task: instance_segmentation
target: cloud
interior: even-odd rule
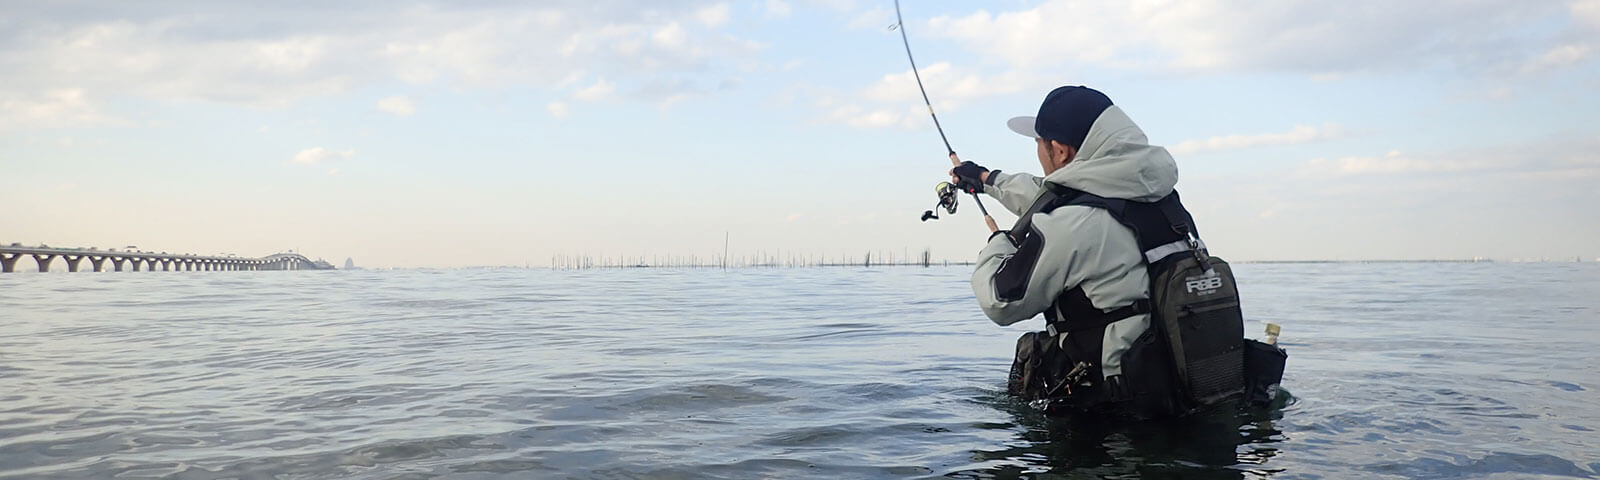
[[[1580,63],[1589,58],[1596,49],[1593,45],[1585,44],[1565,44],[1556,46],[1525,64],[1523,68],[1523,73],[1536,73],[1569,67]]]
[[[861,95],[863,99],[880,102],[892,102],[921,101],[922,97],[916,81],[916,74],[920,73],[923,84],[928,90],[939,92],[940,106],[951,107],[967,100],[1016,93],[1051,85],[1052,79],[1016,70],[993,75],[984,75],[972,70],[958,68],[947,62],[938,62],[921,68],[919,73],[908,69],[901,73],[885,75],[876,83],[864,89]]]
[[[566,118],[570,113],[570,107],[565,101],[552,101],[547,106],[547,111],[553,116],[557,118]]]
[[[825,117],[829,123],[842,123],[855,128],[876,128],[897,127],[907,128],[911,127],[910,118],[907,114],[885,109],[869,110],[857,105],[846,105],[832,109]]]
[[[1308,161],[1300,167],[1297,173],[1300,177],[1318,179],[1361,177],[1392,177],[1412,180],[1448,176],[1484,177],[1495,182],[1513,179],[1543,179],[1571,181],[1600,177],[1600,149],[1600,138],[1589,135],[1556,135],[1530,141],[1471,149],[1435,151],[1413,156],[1395,149],[1378,156],[1352,156],[1333,159],[1319,158]]]
[[[1408,156],[1395,149],[1381,156],[1355,156],[1333,159],[1317,158],[1306,163],[1304,171],[1308,176],[1326,178],[1332,176],[1404,174],[1463,172],[1481,170],[1492,167],[1492,163],[1481,161],[1464,161],[1454,162]]]
[[[786,17],[792,14],[792,7],[786,2],[782,0],[767,0],[765,8],[767,17]]]
[[[573,97],[579,100],[592,102],[606,100],[612,98],[615,92],[615,84],[602,79],[592,85],[579,90],[574,93]]]
[[[686,43],[686,33],[679,23],[674,22],[666,25],[657,30],[652,36],[652,39],[659,45],[666,48],[676,49],[683,48]]]
[[[815,102],[816,106],[825,110],[824,118],[831,123],[843,123],[857,128],[922,127],[916,120],[927,112],[914,73],[909,67],[904,72],[885,75],[873,84],[863,88],[849,96],[851,100],[845,103],[830,95],[824,95]],[[1055,80],[1047,76],[1016,70],[987,75],[968,69],[958,68],[947,62],[937,62],[920,69],[921,78],[928,91],[939,92],[934,106],[939,113],[956,111],[970,101],[990,97],[1042,89]]]
[[[59,88],[45,90],[34,95],[0,95],[0,128],[15,127],[41,127],[48,128],[78,125],[89,125],[121,122],[104,113],[89,98],[84,90],[79,88]]]
[[[1600,28],[1600,0],[1577,0],[1569,2],[1568,7],[1574,18],[1592,28]]]
[[[377,103],[377,107],[382,111],[403,117],[412,115],[416,112],[416,108],[413,102],[408,97],[402,96],[392,96],[382,99]]]
[[[696,17],[704,24],[710,27],[718,27],[728,22],[731,17],[729,5],[725,3],[720,3],[715,5],[702,9],[696,13]]]
[[[560,91],[575,74],[604,75],[625,92],[660,75],[685,75],[713,82],[729,77],[766,46],[730,34],[705,30],[728,23],[732,12],[726,3],[627,0],[615,2],[560,2],[535,5],[422,1],[399,6],[384,4],[224,4],[198,11],[178,4],[145,4],[138,7],[97,8],[45,3],[23,3],[7,7],[6,28],[0,30],[0,99],[11,119],[65,85],[80,93],[79,112],[94,112],[98,101],[120,98],[199,101],[272,108],[285,106],[306,98],[336,94],[397,80],[420,85],[443,83],[465,88],[530,88]],[[80,124],[103,116],[84,114],[55,116]]]
[[[1212,137],[1208,139],[1184,141],[1168,149],[1175,154],[1191,154],[1209,152],[1234,150],[1265,146],[1298,144],[1345,137],[1349,135],[1348,130],[1340,125],[1331,122],[1320,127],[1298,125],[1288,132],[1250,135],[1232,135]]]
[[[895,21],[894,11],[890,9],[880,7],[858,13],[847,23],[847,28],[854,30],[871,30],[882,29],[894,25]]]
[[[1320,74],[1438,68],[1475,72],[1512,72],[1527,59],[1542,54],[1561,41],[1562,31],[1548,27],[1573,17],[1588,18],[1597,9],[1591,0],[1575,2],[1567,9],[1553,2],[1398,2],[1371,0],[1337,3],[1303,1],[1275,2],[1268,5],[1240,0],[1198,0],[1186,2],[1101,2],[1085,0],[1049,0],[1031,9],[933,18],[922,31],[958,40],[977,53],[1005,60],[1018,67],[1057,67],[1074,64],[1122,68],[1212,72],[1260,71]],[[1419,28],[1418,19],[1426,19],[1425,28]],[[1092,22],[1070,20],[1092,18]]]
[[[1191,175],[1181,186],[1185,202],[1198,220],[1204,216],[1208,240],[1220,254],[1255,259],[1328,258],[1332,259],[1513,257],[1532,252],[1593,252],[1600,230],[1594,227],[1591,206],[1600,202],[1595,186],[1600,180],[1600,136],[1576,130],[1510,142],[1439,150],[1383,151],[1373,154],[1308,160],[1284,169],[1262,169],[1218,175]]]
[[[807,4],[819,7],[843,12],[857,9],[856,0],[804,0]]]
[[[326,161],[347,159],[353,156],[356,151],[352,150],[336,151],[327,149],[323,147],[315,147],[303,150],[296,154],[291,161],[296,164],[315,165]]]

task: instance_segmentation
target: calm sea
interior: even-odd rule
[[[1008,478],[1060,474],[1068,478],[1596,478],[1600,458],[1600,264],[1379,263],[1375,264],[1249,264],[1236,267],[1252,336],[1268,321],[1282,324],[1290,356],[1285,385],[1295,398],[1281,409],[1217,413],[1170,425],[1106,425],[1041,418],[1002,392],[1015,338],[1039,320],[1001,329],[981,316],[967,282],[971,267],[912,268],[694,269],[61,273],[0,275],[0,478],[894,478],[915,477]]]

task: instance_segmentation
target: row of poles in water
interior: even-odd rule
[[[773,253],[761,252],[750,256],[730,257],[723,255],[698,256],[694,255],[639,256],[604,256],[559,254],[551,256],[550,269],[620,268],[748,268],[752,267],[783,268],[848,266],[861,267],[884,266],[906,266],[965,265],[971,262],[951,262],[947,260],[933,261],[930,248],[914,254],[910,252],[868,251],[858,256],[852,255],[829,256],[815,253]]]

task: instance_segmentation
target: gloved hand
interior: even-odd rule
[[[982,192],[984,185],[983,179],[985,174],[989,172],[989,169],[969,161],[963,161],[961,164],[953,168],[950,173],[954,181],[955,186],[963,191],[970,193]]]

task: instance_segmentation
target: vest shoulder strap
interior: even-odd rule
[[[1144,202],[1126,199],[1108,198],[1057,184],[1046,183],[1049,201],[1035,202],[1041,206],[1038,211],[1047,213],[1059,207],[1072,205],[1093,207],[1105,210],[1119,223],[1133,231],[1148,264],[1154,265],[1175,254],[1206,249],[1191,216],[1183,206],[1178,193],[1174,191],[1154,202]]]

